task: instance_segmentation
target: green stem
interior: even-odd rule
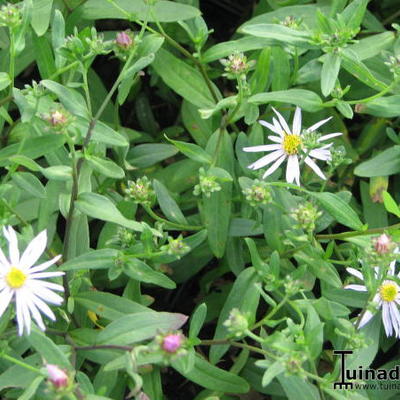
[[[145,210],[148,214],[150,216],[156,220],[164,223],[175,229],[181,230],[194,231],[199,231],[205,228],[203,226],[185,225],[172,222],[169,221],[163,218],[158,216],[149,206],[142,205]]]
[[[251,330],[254,330],[260,327],[265,324],[265,322],[272,318],[286,303],[289,299],[290,298],[286,295],[285,295],[281,302],[274,308],[263,318],[252,327]]]
[[[14,33],[12,29],[10,29],[10,33],[9,56],[9,76],[11,80],[10,86],[9,95],[12,96],[14,86],[15,76],[15,40]]]
[[[46,376],[46,374],[42,373],[40,370],[40,369],[34,367],[28,364],[13,357],[3,353],[4,354],[0,354],[0,357],[13,363],[19,366],[36,373],[39,375]]]
[[[386,231],[397,229],[400,229],[400,223],[399,223],[385,227],[379,228],[374,228],[368,229],[364,231],[351,231],[334,234],[320,234],[315,236],[317,240],[318,239],[322,240],[329,239],[344,239],[352,237],[360,236],[364,236],[374,234],[382,233]]]
[[[362,99],[357,100],[345,101],[349,104],[358,104],[367,103],[378,98],[383,96],[387,93],[391,91],[396,84],[398,83],[398,79],[396,79],[388,86],[380,92],[379,92],[372,96]]]

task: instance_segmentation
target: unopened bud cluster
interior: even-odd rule
[[[133,33],[129,30],[125,31],[122,31],[118,33],[117,33],[115,41],[114,50],[114,51],[117,57],[123,61],[126,61],[130,53],[131,49],[135,46],[135,42]]]
[[[75,119],[71,114],[60,105],[56,108],[50,111],[49,114],[43,114],[42,119],[46,121],[49,125],[52,131],[56,133],[66,133],[69,126]]]
[[[119,226],[117,233],[108,243],[116,244],[125,249],[130,247],[134,245],[136,242],[135,233],[130,230],[126,228],[120,227]]]
[[[297,18],[293,16],[286,16],[285,19],[279,22],[282,25],[288,27],[292,29],[299,29],[301,24],[302,20]]]
[[[400,74],[400,56],[398,55],[396,56],[390,55],[388,61],[384,62],[384,64],[388,66],[390,71],[392,72],[395,77],[399,76]]]
[[[331,158],[327,160],[328,165],[333,169],[339,168],[338,167],[343,164],[347,165],[351,163],[352,162],[350,158],[346,157],[346,151],[344,147],[345,146],[338,146],[330,148]]]
[[[155,199],[155,193],[152,187],[149,179],[146,176],[139,178],[135,181],[128,181],[128,185],[125,190],[125,194],[137,204],[141,204],[145,206],[151,206]]]
[[[13,4],[5,4],[7,5],[3,5],[0,9],[0,26],[6,26],[10,28],[11,29],[13,29],[17,27],[21,24],[22,20],[21,12],[19,7]]]
[[[317,218],[322,215],[322,212],[318,211],[314,204],[308,201],[300,205],[289,214],[297,221],[296,227],[302,229],[306,232],[310,233],[314,231]]]
[[[209,176],[205,173],[204,169],[200,169],[199,182],[199,184],[195,185],[193,193],[196,197],[202,194],[209,198],[213,192],[216,192],[221,190],[221,186],[217,181],[217,177],[213,176]]]
[[[247,318],[239,309],[235,308],[233,308],[230,313],[228,318],[223,324],[233,336],[238,337],[245,335],[249,327],[249,323]]]
[[[286,374],[290,375],[294,375],[302,377],[306,376],[302,367],[303,363],[307,360],[307,355],[303,352],[295,351],[291,351],[284,359],[285,370]]]
[[[266,182],[256,179],[251,186],[247,188],[242,191],[246,199],[251,206],[255,207],[260,205],[264,205],[270,203],[272,199],[271,191]]]
[[[244,75],[254,66],[256,62],[254,60],[248,61],[246,56],[242,53],[238,52],[234,52],[236,53],[230,55],[227,59],[220,59],[221,64],[225,67],[226,75],[229,78],[233,78],[239,75]]]
[[[180,257],[185,254],[190,250],[190,247],[183,241],[183,237],[180,235],[175,239],[171,237],[168,237],[168,244],[165,245],[160,248],[160,250],[165,251],[170,255],[174,255]]]
[[[321,136],[317,131],[310,132],[304,131],[302,137],[302,144],[304,148],[308,151],[309,151],[315,148],[318,148],[322,145],[318,141]]]
[[[378,237],[371,240],[371,248],[367,252],[367,259],[371,265],[388,265],[400,255],[397,250],[398,244],[392,240],[391,236],[384,233]]]

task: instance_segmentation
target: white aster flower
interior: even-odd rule
[[[302,130],[302,122],[301,109],[296,107],[291,131],[287,123],[281,114],[273,108],[273,110],[279,119],[272,118],[273,124],[260,120],[260,124],[266,127],[278,136],[271,135],[267,137],[276,144],[262,145],[242,148],[247,152],[253,152],[270,151],[271,153],[261,158],[247,167],[253,170],[257,170],[273,163],[262,176],[264,178],[270,175],[287,159],[286,176],[286,182],[291,183],[296,182],[300,187],[300,168],[299,161],[304,161],[321,179],[327,179],[316,163],[312,158],[324,161],[331,160],[331,154],[329,148],[332,144],[323,145],[319,148],[314,148],[308,151],[304,146],[304,136]],[[307,134],[314,132],[321,126],[330,120],[332,117],[319,121],[304,131]],[[317,143],[322,142],[342,134],[338,132],[322,136],[317,139]]]
[[[48,268],[61,258],[61,254],[50,260],[36,266],[34,265],[46,248],[47,240],[46,230],[39,233],[29,244],[21,256],[18,247],[18,241],[16,233],[12,227],[8,226],[3,228],[4,235],[8,242],[9,246],[8,252],[9,258],[8,260],[0,248],[0,318],[13,299],[15,302],[17,323],[19,336],[23,334],[24,329],[29,335],[31,328],[31,316],[40,328],[45,331],[45,327],[40,312],[52,320],[55,321],[55,315],[46,303],[50,303],[56,305],[60,305],[64,299],[51,290],[64,291],[63,286],[42,280],[44,279],[63,275],[65,272],[41,272]]]
[[[382,282],[373,298],[372,302],[378,305],[378,307],[382,309],[382,318],[385,331],[387,336],[392,336],[393,332],[397,338],[400,338],[400,313],[397,306],[400,305],[400,288],[394,280],[387,279]],[[374,315],[370,310],[366,310],[361,318],[359,325],[360,328],[367,324]],[[350,284],[344,287],[346,289],[350,289],[363,292],[367,291],[366,285],[354,284]],[[361,272],[353,268],[347,268],[346,270],[354,276],[363,281],[364,279]],[[390,265],[388,273],[388,276],[395,276],[395,265],[396,261],[392,261]],[[375,267],[375,277],[378,278],[379,268]],[[396,276],[400,277],[400,273]]]

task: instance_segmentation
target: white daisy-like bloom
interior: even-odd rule
[[[378,305],[378,308],[382,309],[382,318],[385,331],[387,336],[392,336],[393,334],[398,338],[400,338],[400,313],[398,307],[400,304],[400,288],[397,283],[392,280],[388,279],[382,282],[373,298],[372,302]],[[360,328],[367,324],[375,314],[367,309],[361,318],[359,325]],[[350,284],[344,287],[346,289],[350,289],[363,292],[367,292],[367,289],[365,285],[355,284]],[[345,268],[352,275],[363,281],[364,279],[361,272],[353,268]],[[388,271],[388,276],[395,276],[395,265],[396,261],[392,261]],[[377,266],[375,269],[375,276],[378,280],[379,269]],[[400,278],[400,273],[396,276]]]
[[[29,244],[21,256],[18,247],[18,241],[16,233],[12,227],[8,226],[3,228],[4,235],[8,242],[8,253],[9,257],[8,260],[0,248],[0,318],[14,299],[18,329],[18,334],[22,335],[24,330],[30,335],[32,319],[36,322],[40,329],[45,330],[45,326],[42,319],[41,312],[52,320],[56,319],[53,312],[46,303],[60,305],[64,299],[52,291],[64,291],[63,286],[43,280],[49,278],[60,276],[65,272],[41,272],[48,268],[60,259],[62,255],[59,255],[50,260],[35,266],[34,265],[45,250],[47,242],[47,234],[44,230],[36,236]]]
[[[300,187],[300,168],[299,161],[303,161],[321,178],[326,180],[326,177],[313,159],[313,158],[324,161],[331,160],[331,154],[329,148],[333,145],[330,143],[308,151],[303,146],[304,133],[308,134],[314,132],[320,127],[331,119],[332,117],[319,121],[304,131],[302,131],[302,121],[301,108],[296,107],[293,120],[292,131],[283,117],[277,110],[273,109],[278,118],[272,118],[273,124],[260,120],[259,123],[267,128],[277,135],[267,136],[274,144],[261,145],[242,148],[246,152],[262,152],[267,151],[272,153],[264,156],[247,167],[253,170],[257,170],[273,163],[266,171],[263,175],[264,178],[270,175],[287,159],[286,176],[286,182],[291,183],[296,182]],[[338,132],[321,136],[316,140],[319,143],[343,134]]]

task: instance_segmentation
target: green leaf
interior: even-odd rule
[[[107,344],[126,345],[135,343],[152,338],[161,332],[166,332],[179,329],[186,322],[187,318],[185,315],[176,313],[158,312],[149,311],[124,316],[112,322],[103,330],[99,334],[97,340],[98,344]]]
[[[335,86],[337,77],[339,73],[341,61],[340,55],[336,53],[329,53],[324,57],[323,64],[321,74],[321,90],[322,94],[326,97],[331,93]]]
[[[127,156],[127,161],[131,164],[139,168],[146,168],[155,164],[163,160],[171,157],[179,151],[173,146],[168,144],[158,143],[152,144],[147,143],[139,145],[130,150]]]
[[[214,339],[224,339],[230,331],[222,324],[227,320],[232,309],[237,308],[244,314],[249,314],[253,320],[254,320],[260,294],[255,288],[254,284],[258,281],[259,278],[254,268],[250,267],[241,272],[235,281],[225,302],[218,319],[217,327],[215,332]],[[210,350],[210,360],[213,364],[217,363],[229,348],[229,345],[213,345]]]
[[[9,74],[5,72],[0,72],[0,91],[5,89],[6,88],[10,85],[11,81]]]
[[[387,85],[376,78],[375,77],[364,63],[358,59],[357,55],[349,49],[345,49],[341,54],[342,60],[341,64],[345,70],[355,77],[366,85],[378,91],[382,90],[387,89]]]
[[[74,301],[103,318],[113,321],[122,317],[128,314],[151,311],[150,309],[140,304],[121,296],[110,293],[97,291],[89,291],[80,293],[73,297]]]
[[[59,365],[62,368],[71,368],[71,365],[69,361],[65,352],[61,350],[59,346],[55,345],[53,341],[47,337],[46,337],[44,333],[34,327],[29,335],[26,336],[27,340],[36,351],[45,359],[47,363]]]
[[[292,104],[296,105],[304,109],[305,111],[314,112],[322,109],[322,101],[320,97],[315,93],[307,90],[301,89],[288,89],[290,90],[272,92],[266,93],[261,93],[251,96],[248,101],[255,104],[264,104],[269,103],[274,101]]]
[[[138,222],[130,220],[124,217],[110,199],[99,194],[94,193],[84,192],[79,195],[75,205],[83,213],[91,217],[106,221],[115,223],[133,230],[141,232],[143,230],[143,226]]]
[[[40,137],[27,139],[23,143],[18,143],[10,145],[0,150],[0,166],[10,165],[10,157],[17,155],[21,156],[21,155],[31,159],[35,159],[40,157],[47,153],[53,152],[64,144],[66,138],[62,135],[58,135],[51,134],[47,135],[44,135]]]
[[[35,50],[35,54],[38,70],[39,68],[40,75],[42,79],[46,79],[53,75],[56,71],[56,67],[51,46],[47,37],[45,36],[37,36],[34,34],[32,35],[33,41],[33,45]]]
[[[91,140],[97,142],[106,144],[110,146],[126,147],[129,143],[127,139],[121,134],[117,132],[113,129],[101,121],[97,121],[94,127],[92,134]],[[80,131],[82,137],[86,137],[90,124],[89,120],[85,118],[77,117],[75,124]]]
[[[249,390],[249,385],[243,378],[212,365],[203,359],[196,355],[193,368],[188,371],[187,372],[179,358],[172,361],[172,367],[189,380],[208,389],[219,392],[236,393],[234,394],[247,393]]]
[[[254,37],[244,37],[237,40],[235,40],[219,43],[213,46],[206,50],[202,56],[202,61],[207,63],[218,60],[224,57],[226,57],[232,54],[236,51],[243,52],[259,49],[262,49],[268,46],[275,44],[275,41],[271,39]]]
[[[119,254],[117,250],[113,249],[99,249],[86,253],[67,261],[61,266],[64,271],[76,270],[80,270],[84,271],[94,269],[92,270],[103,269],[110,269],[115,265],[115,261]]]
[[[309,194],[317,199],[321,206],[323,208],[333,217],[340,223],[355,230],[362,230],[363,225],[355,211],[340,197],[337,194],[325,192],[323,193],[313,192],[309,192]]]
[[[383,195],[383,197],[384,205],[387,211],[395,215],[400,218],[400,208],[390,194],[386,191],[384,191],[382,195]]]
[[[35,0],[35,6],[32,8],[31,21],[30,21],[33,29],[38,36],[42,36],[47,30],[49,26],[50,19],[53,1],[54,0]]]
[[[241,32],[254,36],[263,38],[272,39],[278,42],[283,43],[286,45],[292,45],[298,47],[311,48],[315,47],[310,44],[311,37],[308,33],[289,28],[285,26],[277,24],[258,24],[250,25],[248,24],[241,28]]]
[[[70,166],[64,165],[56,165],[51,167],[43,168],[40,170],[41,172],[47,179],[52,180],[63,181],[67,181],[72,179],[72,169]]]
[[[125,19],[134,20],[132,19],[147,20],[150,22],[174,22],[193,18],[201,15],[200,11],[196,8],[188,5],[162,0],[158,1],[153,5],[149,5],[142,0],[115,0],[116,7],[110,2],[106,0],[88,0],[80,7],[73,12],[80,18],[93,20],[100,19],[108,19],[112,18],[119,19]]]
[[[42,80],[41,84],[57,96],[65,108],[73,114],[79,116],[86,118],[90,117],[85,100],[81,94],[75,90],[66,87],[56,82],[49,80]]]
[[[340,15],[342,16],[346,25],[349,29],[355,29],[359,28],[363,19],[369,0],[354,0],[346,7]]]
[[[214,131],[213,126],[213,120],[211,119],[206,120],[202,118],[199,113],[198,108],[188,101],[184,100],[182,103],[181,116],[185,127],[196,142],[200,146],[204,147],[207,143],[212,132]]]
[[[400,95],[394,95],[390,96],[382,97],[369,101],[368,103],[364,103],[360,104],[357,108],[357,112],[363,114],[367,114],[379,117],[389,118],[398,117],[400,114],[399,108],[400,106]]]
[[[167,85],[186,100],[195,105],[201,108],[211,108],[216,104],[201,74],[194,68],[165,50],[160,49],[157,54],[155,59],[152,65],[157,73]],[[214,89],[218,91],[214,85]]]
[[[38,388],[42,382],[45,378],[44,376],[37,376],[36,378],[32,380],[25,390],[18,398],[18,400],[28,400],[32,398],[36,393]]]
[[[153,187],[155,191],[159,205],[164,214],[170,221],[179,223],[180,224],[187,224],[187,221],[175,200],[172,198],[167,189],[162,183],[155,179],[153,182]]]
[[[287,376],[286,374],[282,374],[276,377],[284,390],[288,400],[320,400],[320,396],[317,388],[306,380],[300,377],[296,376]]]
[[[190,321],[189,336],[192,339],[197,337],[204,323],[207,313],[207,307],[206,303],[201,303],[196,309],[193,313],[193,314]]]
[[[165,135],[168,141],[172,143],[178,150],[191,159],[200,163],[206,164],[210,164],[212,160],[211,156],[204,150],[199,146],[195,144],[170,139]]]
[[[124,178],[125,174],[124,170],[120,167],[114,162],[110,160],[91,155],[85,155],[85,158],[93,169],[103,175],[111,178],[120,179]]]
[[[281,361],[276,361],[269,365],[262,378],[262,386],[265,387],[269,385],[274,378],[278,375],[279,375],[285,371],[285,367],[282,363]],[[263,366],[264,360],[263,360],[256,362],[256,365],[261,366]]]
[[[395,174],[400,172],[400,145],[396,145],[385,150],[371,159],[360,164],[355,168],[354,173],[355,175],[363,177],[386,176]]]
[[[319,356],[322,350],[323,346],[324,339],[323,330],[323,326],[317,313],[312,305],[309,305],[307,309],[307,318],[304,331],[305,336],[307,345],[309,350],[310,357],[314,360]]]
[[[44,187],[38,178],[34,175],[30,173],[26,172],[14,172],[11,177],[14,182],[23,190],[31,194],[32,196],[40,198],[46,198],[46,191]]]
[[[131,278],[136,280],[140,282],[144,282],[154,284],[161,287],[168,289],[175,289],[177,284],[173,281],[164,274],[156,271],[142,261],[138,259],[134,258],[129,258],[124,265],[123,269],[125,274]]]

